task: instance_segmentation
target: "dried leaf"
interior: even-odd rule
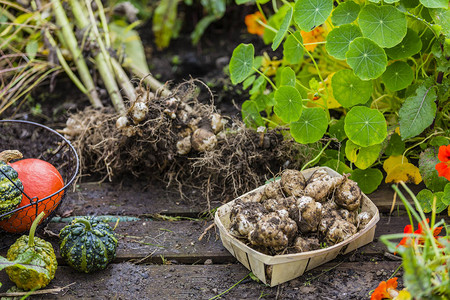
[[[417,167],[410,163],[402,163],[404,164],[399,164],[397,165],[392,169],[390,171],[387,175],[385,181],[386,183],[390,183],[393,182],[397,183],[401,181],[406,182],[411,182],[417,184],[419,184],[422,180],[419,170]]]

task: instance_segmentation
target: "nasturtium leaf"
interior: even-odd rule
[[[357,25],[351,24],[346,24],[339,27],[335,27],[334,29],[330,31],[326,38],[327,40],[325,47],[328,53],[332,56],[338,59],[344,60],[346,58],[345,54],[348,50],[350,43],[355,39],[362,36],[361,31]]]
[[[360,11],[360,5],[356,3],[353,1],[345,1],[347,2],[342,2],[334,9],[332,13],[331,18],[332,23],[336,26],[338,26],[346,24],[351,23],[356,20]]]
[[[276,34],[273,41],[272,46],[272,50],[274,51],[278,48],[285,36],[290,24],[292,19],[293,10],[291,7],[286,14],[280,26],[280,28]]]
[[[406,182],[410,182],[415,184],[419,184],[422,180],[419,170],[417,167],[410,163],[406,162],[402,164],[398,164],[391,169],[387,174],[385,181],[387,183],[397,183],[401,181]]]
[[[350,141],[346,141],[345,151],[347,159],[353,163],[360,169],[366,169],[372,165],[378,158],[380,154],[382,148],[382,144],[377,144],[372,146],[366,147],[362,147],[357,145]]]
[[[436,111],[436,92],[434,88],[421,85],[416,91],[416,95],[408,97],[403,104],[399,111],[399,120],[401,136],[403,140],[417,136],[424,131],[427,127],[431,125],[435,117]]]
[[[449,4],[448,0],[421,0],[419,1],[423,4],[422,5],[428,8],[442,8],[447,9],[449,8]]]
[[[432,146],[437,147],[439,147],[444,145],[448,145],[449,141],[446,137],[442,136],[436,136],[432,138],[431,139],[429,144]]]
[[[401,42],[395,46],[391,48],[386,48],[385,51],[388,56],[393,59],[400,59],[407,58],[416,54],[422,49],[422,41],[418,34],[413,30],[408,28],[407,33]]]
[[[372,40],[382,47],[392,47],[400,43],[406,34],[407,30],[407,22],[405,14],[401,12],[393,6],[377,6],[372,4],[368,4],[361,9],[358,20],[363,36]]]
[[[437,157],[438,153],[437,148],[428,148],[420,154],[419,159],[419,169],[424,182],[427,188],[435,192],[444,190],[444,188],[449,181],[444,177],[439,177],[437,172],[435,168],[436,164],[440,162]]]
[[[403,89],[409,86],[412,82],[414,78],[414,73],[412,69],[406,62],[400,61],[396,61],[387,67],[385,72],[381,75],[384,85],[390,90],[394,91],[398,91]]]
[[[253,100],[257,105],[257,107],[259,112],[262,111],[268,107],[274,106],[273,105],[273,94],[266,95],[262,93],[260,93],[255,97],[250,100]]]
[[[347,62],[354,71],[355,73],[360,79],[365,80],[375,79],[382,75],[386,68],[387,64],[387,58],[385,53],[383,49],[370,39],[362,37],[358,37],[350,43],[348,51],[346,52],[346,56]]]
[[[442,201],[446,206],[450,205],[450,183],[447,183],[444,189],[443,194]]]
[[[340,141],[342,141],[347,137],[345,132],[344,127],[345,120],[343,117],[336,122],[331,123],[328,131],[329,131],[330,136],[336,138]]]
[[[443,9],[437,8],[435,9],[430,9],[430,14],[433,19],[437,25],[441,26],[441,32],[449,38],[450,36],[450,9]]]
[[[233,52],[232,56],[230,60],[229,68],[231,80],[233,84],[237,84],[243,81],[251,74],[253,66],[254,60],[254,46],[251,44],[241,44],[235,48]]]
[[[251,84],[252,85],[256,78],[256,76],[255,75],[251,75],[251,76],[244,80],[243,84],[243,88],[244,90],[248,88]]]
[[[368,168],[364,170],[357,169],[353,170],[352,174],[350,178],[356,182],[357,182],[360,188],[365,194],[369,194],[375,191],[381,183],[383,178],[383,175],[381,171],[377,169],[373,168]]]
[[[248,92],[252,95],[257,93],[260,92],[262,93],[263,89],[264,90],[267,83],[264,77],[263,76],[259,76],[253,83],[251,90]]]
[[[282,70],[280,78],[280,86],[281,86],[285,85],[295,87],[296,85],[296,75],[294,69],[293,71],[290,67],[286,67]]]
[[[405,150],[405,143],[401,138],[399,134],[395,133],[394,133],[390,136],[388,144],[385,150],[385,154],[391,156],[401,155]]]
[[[392,155],[384,161],[383,165],[383,169],[384,169],[386,173],[390,173],[397,165],[400,165],[405,163],[409,163],[408,159],[402,155]]]
[[[335,159],[331,159],[322,164],[324,166],[326,166],[334,170],[340,174],[347,174],[352,172],[352,169],[349,167],[343,162],[339,160]]]
[[[309,32],[315,27],[324,23],[327,19],[331,12],[333,8],[333,0],[297,0],[294,7],[294,19],[295,23],[299,26],[302,31]]]
[[[337,72],[332,78],[331,85],[333,90],[333,94],[335,98],[343,107],[348,108],[358,104],[362,104],[366,103],[369,99],[372,93],[372,81],[364,81],[357,77],[350,69],[344,69]]]
[[[354,143],[363,147],[366,147],[382,143],[387,135],[387,128],[386,121],[382,113],[376,109],[360,106],[354,106],[346,115],[344,129],[349,139]]]
[[[419,4],[419,0],[401,0],[401,6],[405,8],[414,8],[418,6]]]
[[[259,114],[259,110],[257,104],[253,101],[245,101],[242,105],[241,109],[242,117],[242,118],[244,122],[248,127],[252,127],[256,128],[264,125],[264,121],[262,119],[261,115]]]
[[[426,189],[422,189],[416,196],[416,197],[422,208],[423,212],[428,213],[432,211],[433,204],[434,200],[435,197],[436,199],[435,205],[436,209],[436,213],[440,213],[441,212],[447,208],[447,206],[442,200],[444,193],[442,192],[438,192],[434,193],[431,191]],[[416,209],[418,209],[417,206]]]
[[[274,96],[276,103],[274,107],[274,111],[282,121],[288,123],[296,121],[299,119],[302,113],[302,98],[300,94],[296,88],[291,86],[282,86],[276,90]]]
[[[290,124],[290,132],[293,137],[298,143],[305,144],[312,143],[317,141],[322,138],[326,131],[328,126],[328,121],[327,116],[324,110],[320,108],[305,108],[299,120]]]
[[[301,44],[299,44],[303,42],[302,37],[300,31],[296,31],[294,34],[290,34],[286,39],[283,45],[283,55],[285,60],[290,64],[296,64],[300,63],[303,57],[303,48]]]

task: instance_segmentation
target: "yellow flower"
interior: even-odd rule
[[[246,15],[245,19],[245,23],[247,27],[248,32],[251,34],[256,34],[262,36],[264,33],[265,27],[258,23],[258,20],[263,21],[261,22],[266,23],[266,21],[263,15],[258,11],[253,14]]]
[[[303,45],[304,43],[306,49],[311,52],[316,48],[318,44],[313,44],[316,43],[325,41],[325,39],[324,35],[325,31],[323,27],[321,26],[320,26],[315,28],[312,31],[308,32],[301,31],[301,35],[303,39]]]

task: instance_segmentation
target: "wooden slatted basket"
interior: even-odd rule
[[[362,194],[361,205],[361,212],[370,212],[373,217],[365,227],[350,238],[332,246],[317,250],[299,253],[273,256],[267,255],[251,248],[230,234],[230,216],[231,210],[236,199],[218,208],[215,215],[215,223],[219,230],[221,240],[225,248],[248,269],[263,282],[272,287],[300,276],[305,272],[310,270],[333,259],[339,254],[346,254],[356,249],[373,241],[376,224],[380,218],[378,209],[372,201],[364,194]],[[302,172],[305,178],[309,178],[318,168],[311,168]],[[333,170],[327,167],[319,167],[326,170],[329,175],[333,177],[342,176]],[[256,189],[244,195],[264,189],[263,185]]]

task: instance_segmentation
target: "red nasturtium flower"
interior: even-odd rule
[[[402,246],[409,246],[414,240],[409,237],[405,236],[400,242],[397,246],[397,247]],[[426,233],[423,230],[422,224],[420,223],[418,224],[418,228],[414,233],[414,234],[421,235],[425,236]],[[434,228],[433,233],[434,239],[438,236],[441,231],[443,227],[438,227]],[[411,225],[406,225],[404,229],[404,233],[407,234],[411,234],[413,233]],[[418,241],[419,245],[424,243],[424,238],[420,237]],[[429,223],[429,219],[427,217],[426,222]]]
[[[258,24],[258,20],[259,20],[264,23],[267,23],[263,15],[258,11],[253,14],[250,14],[245,17],[245,23],[247,27],[248,32],[251,34],[256,34],[262,36],[264,33],[265,27],[259,23]]]
[[[450,145],[446,145],[448,146],[440,146],[438,154],[438,158],[440,162],[440,163],[436,164],[435,168],[438,172],[438,176],[444,177],[448,180],[450,180]]]
[[[400,293],[397,290],[398,283],[397,282],[397,277],[396,277],[389,279],[387,282],[385,281],[380,282],[378,286],[374,291],[371,296],[371,300],[393,299]]]

